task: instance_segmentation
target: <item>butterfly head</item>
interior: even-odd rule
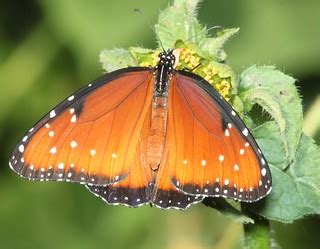
[[[164,51],[159,54],[159,59],[158,66],[164,66],[168,68],[169,70],[173,70],[172,69],[175,63],[175,57],[172,49],[168,49],[167,51]]]

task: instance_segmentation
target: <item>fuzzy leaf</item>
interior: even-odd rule
[[[254,136],[262,149],[271,168],[273,184],[273,189],[268,197],[254,204],[247,204],[253,206],[258,214],[266,218],[283,222],[290,223],[306,215],[313,214],[320,214],[320,148],[315,144],[313,140],[304,134],[302,136],[298,147],[296,156],[291,164],[286,170],[282,170],[285,164],[285,152],[281,146],[279,139],[280,135],[275,122],[269,122],[253,130]]]
[[[208,197],[203,200],[203,204],[207,206],[215,209],[221,213],[234,220],[240,223],[245,224],[254,223],[254,220],[248,216],[247,216],[240,211],[240,204],[231,200],[229,201],[221,197],[222,198],[214,198],[216,197],[210,198]]]
[[[219,61],[224,61],[226,58],[226,54],[223,49],[224,44],[234,35],[239,32],[239,28],[234,28],[230,29],[225,29],[218,33],[216,37],[208,38],[204,39],[201,43],[200,48],[214,58]]]
[[[100,56],[100,61],[102,64],[103,69],[107,72],[111,72],[118,69],[127,67],[132,66],[137,66],[138,64],[134,58],[129,51],[122,49],[115,48],[110,50],[104,49],[106,50],[101,51]]]
[[[196,18],[196,7],[200,0],[175,0],[172,6],[169,7],[159,14],[159,22],[155,26],[156,33],[161,42],[165,49],[172,48],[177,40],[180,40],[192,42],[196,44],[200,41],[206,37],[206,31],[204,27],[200,25]]]
[[[156,66],[156,65],[158,61],[158,56],[159,52],[154,50],[144,48],[136,47],[130,47],[129,50],[130,52],[137,62],[139,66],[152,66],[152,67]]]
[[[244,103],[256,103],[269,113],[275,121],[280,132],[281,142],[285,150],[285,157],[287,160],[287,164],[283,164],[284,169],[295,157],[297,148],[302,132],[303,118],[301,101],[295,85],[295,79],[277,70],[271,66],[263,66],[259,67],[253,66],[242,72],[241,79],[239,86],[239,96]],[[252,105],[246,105],[248,113],[252,107]]]

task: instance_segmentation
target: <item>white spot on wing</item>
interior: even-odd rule
[[[52,118],[56,116],[55,110],[52,110],[49,115],[50,118]]]
[[[24,145],[21,144],[19,147],[19,150],[22,154],[24,151]]]
[[[229,130],[227,128],[225,131],[225,136],[230,136]]]
[[[116,158],[117,156],[117,154],[116,153],[112,153],[112,158]]]
[[[262,176],[265,176],[266,174],[266,168],[262,168],[261,172]]]
[[[248,129],[246,128],[242,131],[243,135],[248,136]]]
[[[58,169],[64,169],[64,162],[63,164],[62,162],[58,164]]]
[[[73,142],[72,140],[70,144],[71,148],[76,148],[77,146],[77,142],[73,140]]]
[[[219,161],[223,162],[224,160],[224,156],[223,155],[219,155]]]
[[[226,179],[224,182],[225,185],[228,185],[229,183],[229,179]]]
[[[75,114],[74,114],[71,119],[70,121],[73,123],[76,122],[76,118],[77,119]]]
[[[96,154],[96,150],[95,149],[91,149],[90,152],[91,156],[94,156]]]
[[[235,110],[234,112],[232,109],[231,114],[234,116],[236,116]]]
[[[239,170],[239,165],[237,164],[234,165],[234,170],[237,171]]]
[[[22,140],[24,142],[26,142],[28,138],[28,136],[24,136]]]
[[[204,160],[202,160],[201,163],[202,166],[205,166],[206,165],[206,161]]]
[[[245,151],[244,149],[240,149],[240,155],[242,155],[246,152]]]
[[[57,151],[56,147],[52,147],[50,150],[51,155],[52,154],[55,154]]]
[[[68,100],[68,101],[72,101],[74,99],[74,95],[73,95],[69,97]]]
[[[55,136],[54,135],[54,131],[51,131],[47,134],[51,137]]]

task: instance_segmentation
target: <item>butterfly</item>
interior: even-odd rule
[[[185,209],[194,203],[200,202],[206,197],[225,197],[246,202],[255,202],[270,193],[272,187],[270,170],[265,158],[249,130],[232,107],[207,81],[191,72],[174,69],[176,59],[173,49],[160,52],[157,67],[131,67],[118,70],[107,74],[78,90],[55,107],[28,131],[14,148],[9,164],[12,169],[21,176],[31,180],[76,182],[84,185],[94,194],[109,204],[119,204],[134,207],[149,203],[163,209],[171,208]]]

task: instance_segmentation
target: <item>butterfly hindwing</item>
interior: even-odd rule
[[[126,178],[122,181],[111,184],[104,186],[88,185],[86,186],[90,192],[103,199],[106,203],[114,205],[120,204],[132,207],[137,207],[149,203],[150,199],[150,193],[152,186],[152,176],[150,171],[147,166],[145,159],[141,155],[144,148],[143,144],[139,142],[134,159],[128,167],[130,172]],[[149,125],[149,119],[147,118],[142,131],[142,137],[144,134],[144,132]],[[140,141],[144,139],[142,138]]]
[[[170,174],[170,160],[169,162],[170,154],[169,156],[171,146],[167,142],[166,144],[165,151],[160,164],[159,169],[155,183],[151,202],[156,206],[166,210],[171,208],[183,210],[187,208],[191,205],[202,201],[204,197],[199,195],[195,196],[196,195],[190,195],[184,192],[173,184]]]

